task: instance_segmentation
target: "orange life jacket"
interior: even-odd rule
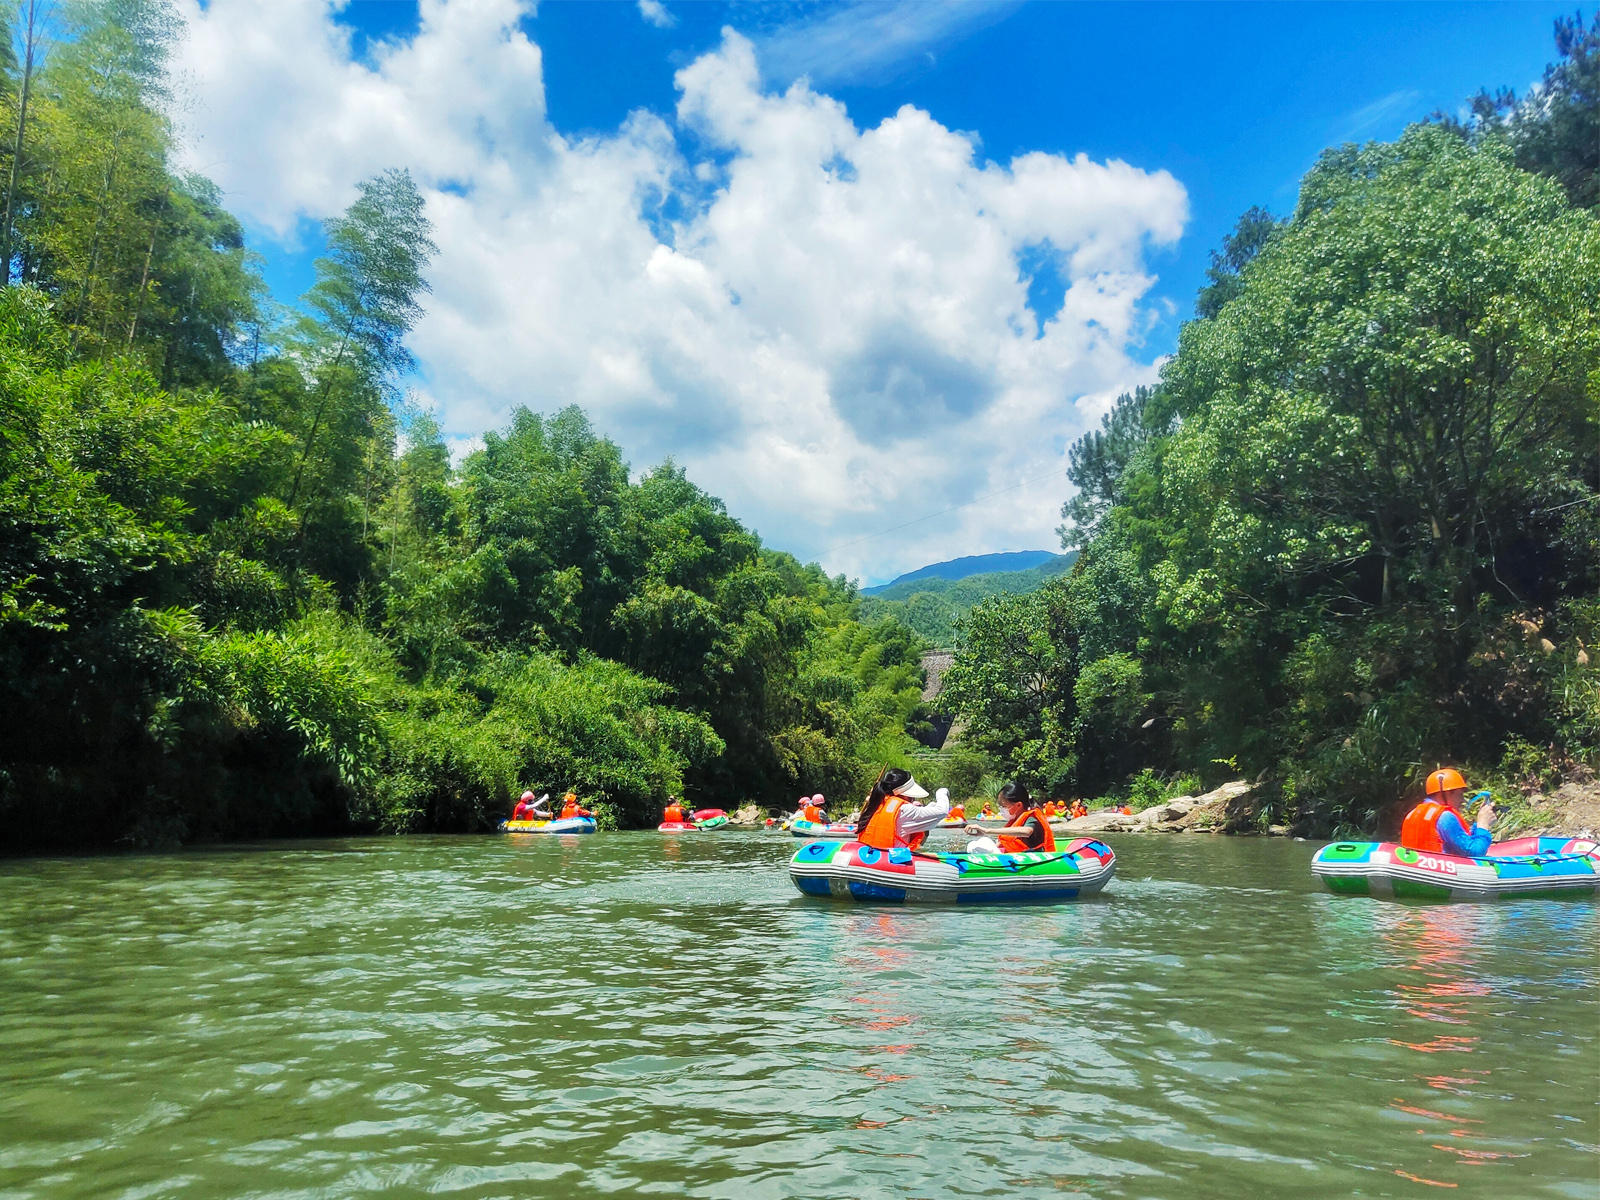
[[[904,801],[902,797],[889,795],[862,831],[858,833],[858,842],[871,847],[884,850],[909,844],[897,834],[896,815]]]
[[[1008,819],[1008,827],[1018,827],[1024,824],[1031,818],[1037,818],[1044,833],[1043,841],[1037,846],[1030,847],[1021,838],[1014,836],[999,836],[998,843],[1001,852],[1018,853],[1033,850],[1044,852],[1053,852],[1056,848],[1054,837],[1046,817],[1040,809],[1035,808],[1028,810],[1015,819]]]
[[[664,823],[683,823],[685,819],[684,814],[680,806],[675,803],[666,807],[664,814]]]
[[[824,821],[824,814],[822,809],[813,804],[808,804],[802,807],[802,814],[804,819],[811,822],[820,823]]]
[[[1433,800],[1425,800],[1411,810],[1404,820],[1400,837],[1400,845],[1414,850],[1437,853],[1444,852],[1443,842],[1437,828],[1439,820],[1445,812],[1451,811],[1448,806]]]
[[[592,816],[591,811],[581,808],[576,801],[567,801],[564,805],[561,815],[561,819],[569,819],[581,816]]]
[[[1074,803],[1071,810],[1071,817],[1076,818],[1088,815],[1087,807],[1080,801]]]
[[[955,819],[964,820],[965,816],[964,805],[959,804],[952,807],[950,811],[950,818]]]

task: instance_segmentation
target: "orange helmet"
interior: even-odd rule
[[[1427,778],[1425,793],[1429,796],[1440,795],[1447,791],[1457,789],[1465,789],[1466,783],[1462,775],[1454,769],[1448,768],[1442,768],[1431,773]]]

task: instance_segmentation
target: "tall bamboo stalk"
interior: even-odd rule
[[[35,65],[39,0],[26,0],[25,62],[17,128],[7,189],[3,226],[0,236],[0,259],[5,273],[4,286],[10,285],[15,203],[20,167],[24,151],[27,113],[31,89],[31,81]]]

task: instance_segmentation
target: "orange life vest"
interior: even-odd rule
[[[1055,841],[1048,820],[1040,809],[1035,808],[1028,810],[1015,819],[1008,819],[1008,826],[1015,827],[1023,825],[1031,818],[1037,818],[1044,833],[1043,841],[1037,846],[1031,848],[1021,838],[1014,836],[999,836],[998,843],[1001,852],[1018,853],[1034,850],[1045,852],[1053,852],[1056,848]]]
[[[959,804],[952,807],[950,814],[951,819],[965,820],[965,816],[964,805]]]
[[[567,801],[564,805],[561,815],[561,819],[569,819],[581,816],[591,816],[592,814],[587,810],[580,807],[576,801]]]
[[[802,807],[803,818],[808,821],[816,823],[821,823],[824,819],[824,814],[822,809],[813,804],[808,804]]]
[[[897,834],[896,815],[904,801],[902,797],[889,795],[862,831],[858,833],[858,842],[871,847],[884,850],[909,844]]]
[[[1403,822],[1400,838],[1400,845],[1418,851],[1440,853],[1445,850],[1437,827],[1439,820],[1445,812],[1451,811],[1448,806],[1433,800],[1425,800],[1412,809]]]
[[[680,806],[676,804],[672,804],[666,807],[664,814],[664,823],[683,823],[685,819],[684,814]]]
[[[1078,818],[1088,815],[1087,807],[1080,801],[1074,803],[1071,810],[1071,817]]]

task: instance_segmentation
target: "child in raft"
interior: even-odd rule
[[[799,801],[798,807],[793,819],[825,824],[827,819],[824,807],[824,798],[822,794],[816,794],[809,797],[802,796]]]
[[[1054,851],[1056,847],[1052,830],[1043,811],[1035,807],[1025,785],[1013,781],[1002,787],[998,797],[1006,813],[1007,827],[987,833],[976,824],[967,826],[966,833],[974,839],[968,843],[967,853],[1018,853],[1028,851]]]
[[[565,820],[577,817],[592,817],[596,814],[578,805],[577,793],[569,791],[565,794],[561,819]]]
[[[857,821],[857,840],[864,845],[884,850],[900,847],[917,847],[950,812],[950,803],[947,789],[939,788],[934,803],[926,805],[914,803],[929,796],[907,770],[892,767],[884,773],[872,790],[862,808]]]

